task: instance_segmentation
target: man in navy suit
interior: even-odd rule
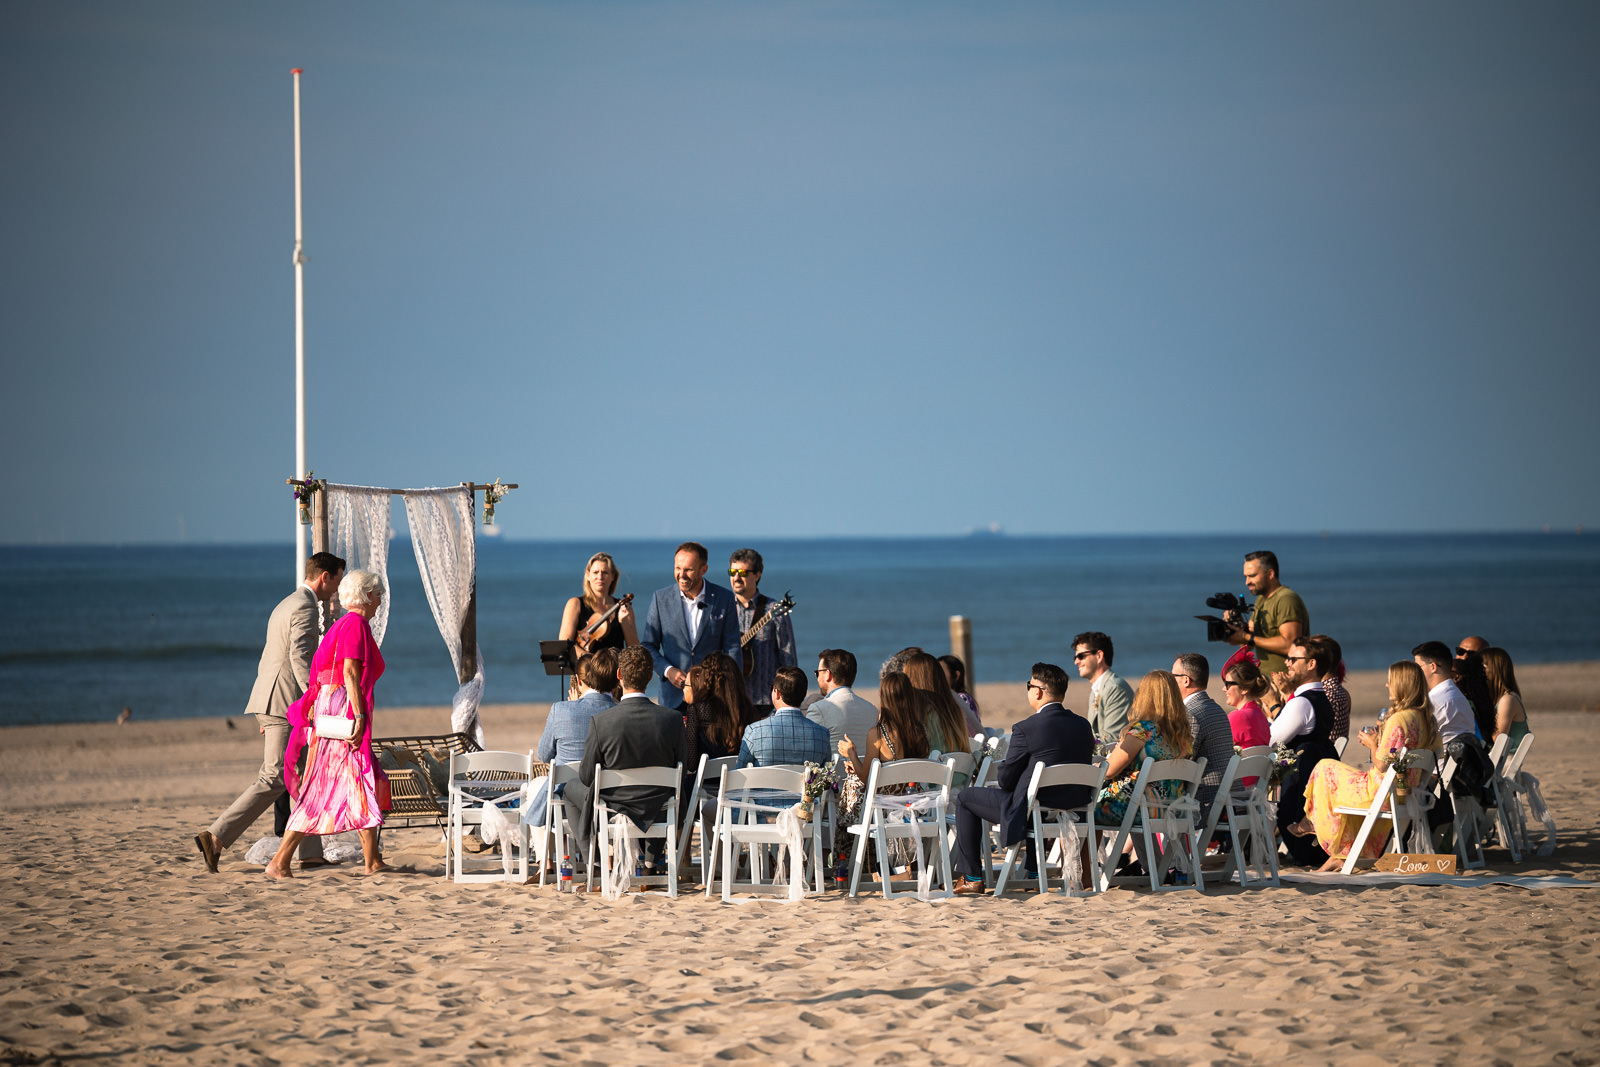
[[[677,548],[674,559],[674,584],[655,592],[644,624],[639,631],[640,643],[651,652],[657,674],[661,677],[660,706],[682,708],[682,690],[688,670],[714,651],[723,651],[738,662],[740,642],[736,604],[732,592],[705,580],[709,557],[704,545],[687,541]]]
[[[983,893],[982,869],[984,822],[999,825],[1003,844],[1009,846],[1026,837],[1029,787],[1034,764],[1092,763],[1096,739],[1087,720],[1061,705],[1069,683],[1065,671],[1055,664],[1035,663],[1032,668],[1027,697],[1036,714],[1014,725],[1007,755],[997,771],[999,787],[970,787],[957,794],[954,806],[957,834],[957,870],[966,880],[955,892],[964,894]],[[1039,801],[1043,806],[1055,808],[1081,807],[1092,799],[1088,786],[1054,786],[1040,790]],[[1038,870],[1033,841],[1027,841],[1027,870]]]

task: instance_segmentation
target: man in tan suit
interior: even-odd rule
[[[246,712],[257,717],[264,744],[264,758],[258,777],[215,822],[193,838],[210,872],[217,873],[219,855],[285,792],[284,763],[290,728],[285,712],[307,689],[312,659],[322,632],[322,606],[332,599],[345,570],[345,561],[327,552],[318,552],[307,561],[304,582],[274,608],[268,622],[266,642]],[[321,839],[310,835],[302,843],[298,852],[302,862],[322,863]]]

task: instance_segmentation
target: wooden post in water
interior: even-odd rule
[[[949,619],[949,626],[951,654],[961,659],[966,671],[966,682],[969,693],[975,689],[971,619],[965,616],[952,614]]]

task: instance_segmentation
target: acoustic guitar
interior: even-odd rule
[[[767,624],[788,615],[795,608],[795,602],[788,590],[781,601],[774,602],[769,609],[746,630],[740,639],[741,656],[743,663],[743,672],[747,677],[753,674],[754,658],[749,654],[748,647],[755,639]]]

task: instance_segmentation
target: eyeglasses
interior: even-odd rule
[[[813,676],[820,680],[821,673],[832,673],[826,668],[818,668],[813,671]]]
[[[1047,690],[1041,685],[1030,681],[1026,687],[1026,691],[1031,693],[1033,690],[1037,690],[1042,694]]]
[[[1075,662],[1094,656],[1096,653],[1092,651],[1083,651],[1075,654],[1073,658]]]
[[[749,576],[758,572],[749,569],[735,568],[730,567],[728,573],[730,577],[744,577]]]

